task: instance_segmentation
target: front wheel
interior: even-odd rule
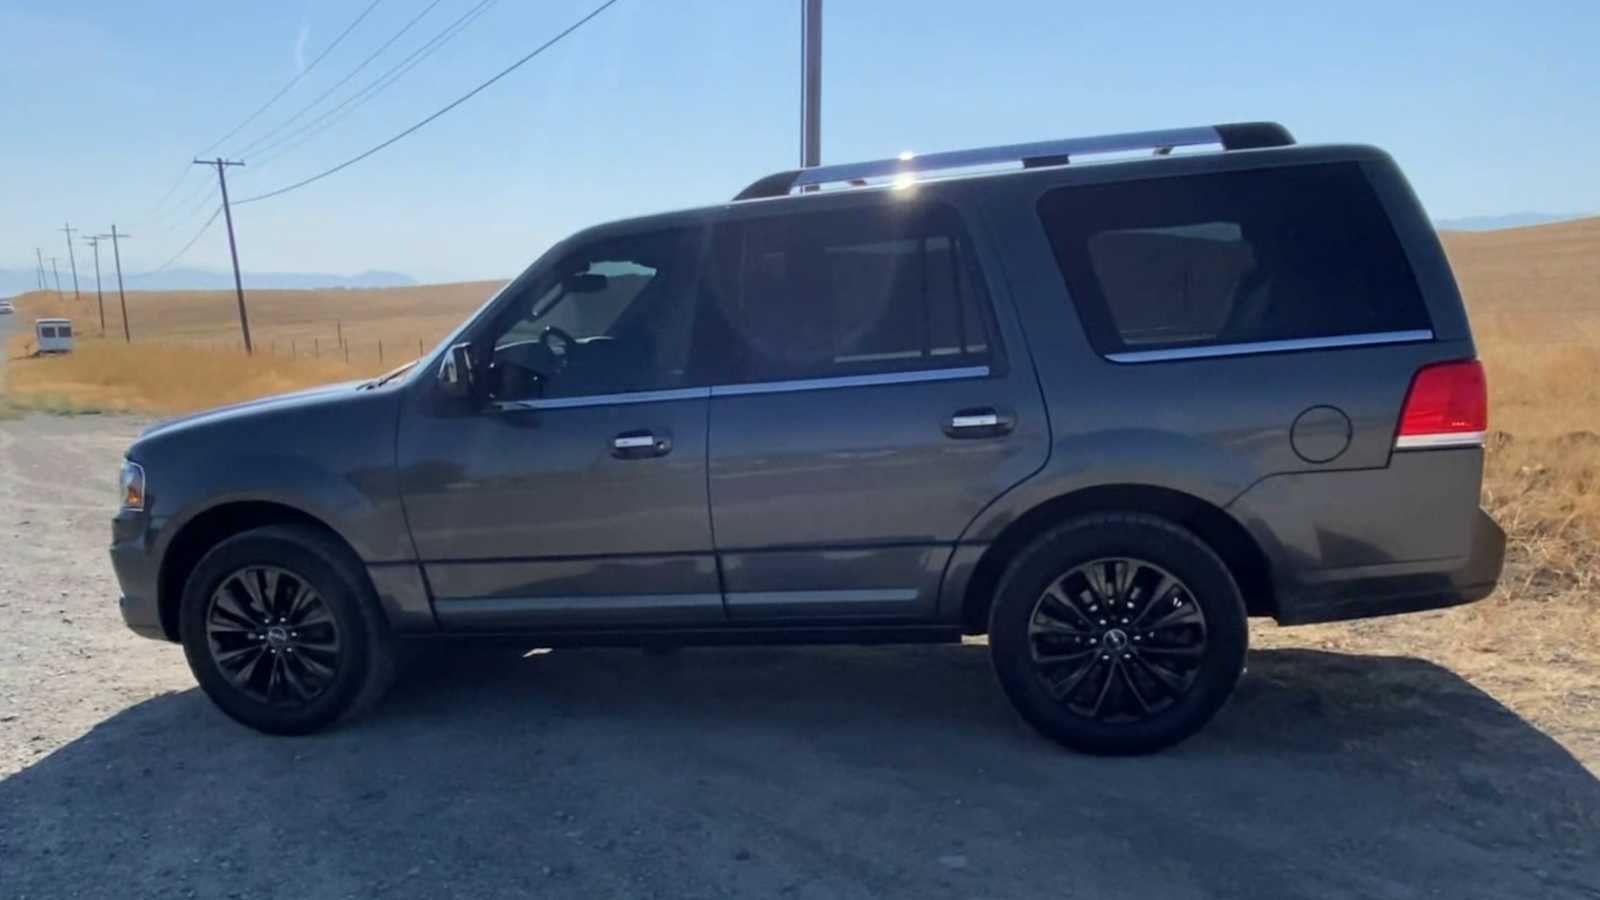
[[[182,600],[180,631],[187,660],[202,689],[229,716],[260,731],[281,734],[308,733],[374,704],[390,683],[394,669],[392,640],[358,564],[346,548],[319,530],[297,526],[272,526],[244,532],[220,543],[203,557],[188,579]]]
[[[1248,623],[1239,589],[1223,561],[1191,532],[1157,517],[1137,513],[1081,517],[1045,533],[1016,557],[1001,580],[991,614],[989,638],[994,665],[1004,690],[1023,717],[1041,732],[1072,749],[1099,754],[1149,753],[1180,741],[1204,726],[1230,695],[1244,666]]]

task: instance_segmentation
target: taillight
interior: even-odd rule
[[[1482,446],[1487,428],[1487,398],[1485,377],[1481,363],[1475,359],[1427,365],[1414,375],[1402,412],[1395,446],[1397,450],[1469,446]]]

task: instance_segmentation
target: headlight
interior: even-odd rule
[[[121,472],[120,480],[122,499],[122,505],[124,509],[140,510],[144,509],[145,497],[145,473],[141,465],[128,460],[124,460]]]

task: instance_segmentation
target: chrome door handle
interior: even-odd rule
[[[672,444],[669,437],[659,436],[649,430],[639,430],[618,434],[612,439],[611,446],[612,455],[620,459],[636,459],[663,456],[670,452]]]
[[[951,418],[950,427],[956,430],[984,428],[992,428],[1000,424],[998,413],[957,414]]]
[[[989,407],[959,409],[948,420],[944,429],[946,435],[952,438],[979,438],[1003,436],[1013,430],[1015,423],[1015,416],[1005,410]]]

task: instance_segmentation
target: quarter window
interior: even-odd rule
[[[768,381],[987,365],[994,357],[987,307],[975,255],[954,211],[944,207],[887,206],[800,214],[727,223],[716,230],[712,275],[707,279],[706,354],[730,381]]]
[[[1427,329],[1430,323],[1413,273],[1381,204],[1356,163],[1337,163],[1057,188],[1043,196],[1038,209],[1065,281],[1096,350],[1108,353]]]

